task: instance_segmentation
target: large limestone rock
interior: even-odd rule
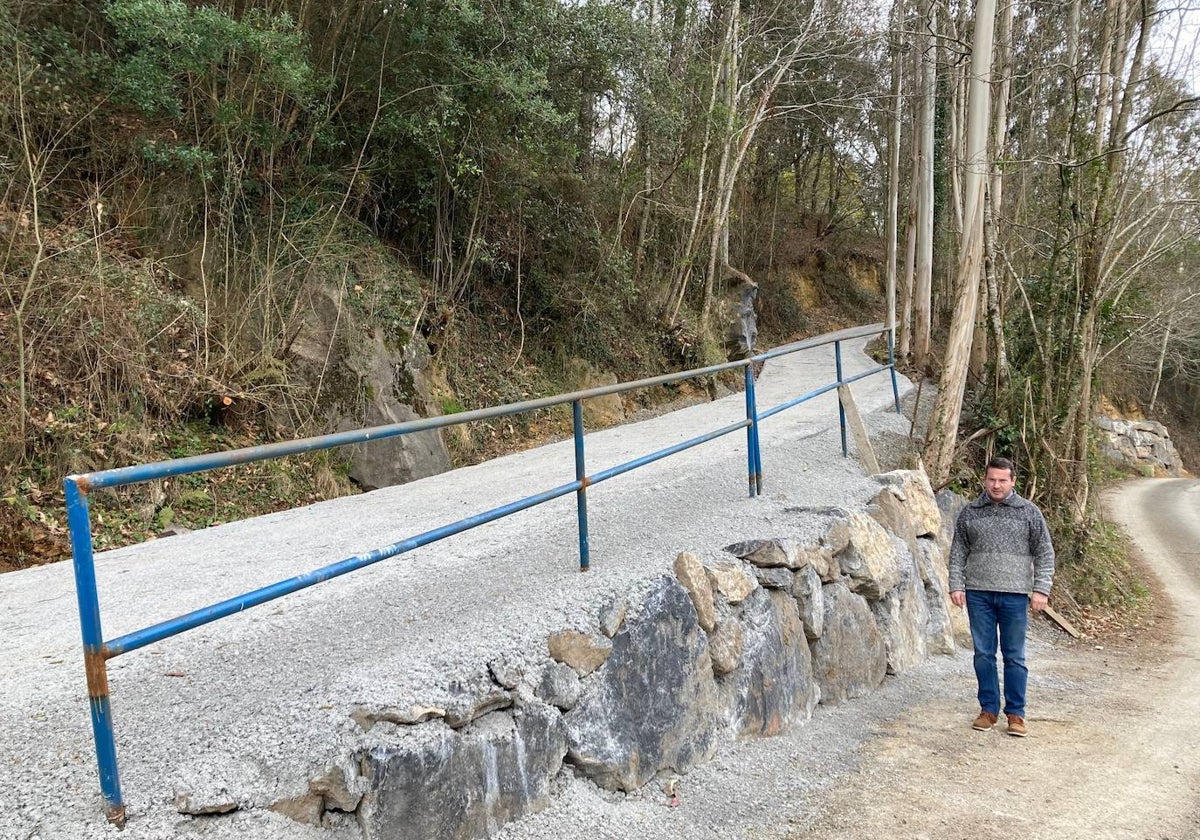
[[[340,430],[410,421],[420,418],[412,403],[420,403],[429,417],[441,414],[437,403],[421,401],[419,392],[427,386],[422,383],[431,364],[427,347],[422,340],[414,339],[398,353],[383,340],[380,330],[373,332],[372,350],[369,354],[349,360],[349,368],[358,374],[364,397],[359,409],[343,415],[338,425]],[[440,433],[436,430],[410,434],[359,445],[353,448],[350,477],[365,490],[414,480],[450,469],[449,456]]]
[[[359,757],[369,784],[357,812],[366,840],[424,840],[428,838],[482,838],[494,833],[496,826],[542,809],[550,802],[550,782],[560,768],[567,746],[558,712],[538,703],[508,713],[494,713],[479,719],[463,730],[452,730],[440,723],[425,724],[405,733],[394,745],[374,746]]]
[[[909,511],[893,489],[886,486],[875,496],[867,507],[866,513],[893,535],[903,540],[911,555],[915,555],[917,550],[916,541],[917,535]]]
[[[423,403],[418,394],[419,384],[430,364],[428,350],[423,341],[415,339],[401,350],[391,348],[378,329],[373,332],[367,352],[347,358],[345,364],[358,380],[359,401],[342,406],[337,423],[338,431],[411,421],[421,417],[412,403],[420,403],[428,416],[439,416],[441,408],[434,403]],[[364,489],[369,490],[415,480],[451,469],[449,456],[439,431],[432,430],[383,439],[352,447],[350,478]]]
[[[442,397],[448,396],[448,387],[434,369],[425,341],[417,336],[403,346],[390,340],[383,330],[361,322],[347,297],[349,293],[344,285],[312,283],[303,291],[299,304],[303,319],[288,349],[287,374],[293,382],[307,383],[318,402],[317,411],[327,420],[329,430],[341,431],[408,421],[441,414]],[[412,481],[450,469],[450,460],[440,431],[432,430],[375,441],[352,447],[350,477],[366,490]]]
[[[825,617],[823,634],[812,646],[814,676],[820,689],[820,703],[835,705],[863,695],[875,689],[885,678],[887,666],[887,655],[884,640],[866,600],[850,591],[846,585],[840,582],[824,586]]]
[[[1165,426],[1157,421],[1114,418],[1101,415],[1095,418],[1096,424],[1101,431],[1099,448],[1102,455],[1113,462],[1152,474],[1165,474],[1177,477],[1183,474],[1183,464]]]
[[[929,610],[923,585],[915,563],[906,545],[898,540],[897,551],[901,574],[899,584],[878,601],[871,604],[884,640],[887,657],[887,673],[902,674],[926,659],[928,654],[926,632],[929,619]]]
[[[769,735],[778,734],[794,722],[809,718],[819,696],[812,674],[811,656],[794,599],[784,592],[759,590],[743,606],[744,650],[740,669],[736,673],[731,725],[738,734]]]
[[[586,428],[597,428],[610,426],[622,422],[626,416],[621,394],[615,393],[597,397],[593,397],[583,401],[583,417]],[[617,384],[616,374],[599,372],[589,361],[579,358],[571,358],[565,364],[564,373],[568,391],[580,391]]]
[[[876,479],[894,491],[903,503],[917,537],[938,533],[941,526],[941,513],[927,475],[923,470],[896,470],[876,476]]]
[[[612,640],[612,653],[605,665],[589,680],[583,697],[565,718],[570,762],[605,789],[632,791],[650,781],[664,767],[683,773],[709,757],[715,748],[720,719],[717,692],[706,634],[701,630],[692,601],[685,590],[671,577],[662,577],[654,583],[635,616],[627,616],[624,627]]]
[[[849,537],[846,547],[834,557],[839,561],[842,573],[849,578],[850,589],[870,599],[878,599],[900,582],[900,572],[895,547],[888,532],[866,513],[853,512],[846,521]]]

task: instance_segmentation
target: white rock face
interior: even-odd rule
[[[1150,420],[1129,420],[1099,416],[1094,420],[1101,433],[1100,450],[1102,455],[1114,462],[1140,470],[1148,470],[1155,474],[1163,473],[1178,478],[1183,472],[1182,461],[1170,438],[1169,432],[1163,424]]]

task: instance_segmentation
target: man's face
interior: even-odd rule
[[[1015,483],[1011,470],[1000,468],[991,467],[986,470],[984,481],[985,491],[991,500],[997,502],[1003,501],[1012,492]]]

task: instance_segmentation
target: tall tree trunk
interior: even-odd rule
[[[898,215],[900,180],[900,148],[902,113],[902,61],[903,47],[900,34],[904,15],[902,0],[895,0],[892,11],[891,107],[888,142],[888,183],[886,227],[886,285],[888,306],[887,325],[894,347],[896,336],[896,318],[898,227]]]
[[[934,182],[934,126],[936,86],[936,14],[934,0],[924,0],[922,5],[923,57],[921,102],[919,111],[920,183],[917,224],[917,249],[914,291],[915,324],[911,361],[918,367],[925,367],[931,344],[931,307],[933,256]]]
[[[967,119],[964,229],[960,249],[956,282],[956,299],[948,337],[946,355],[933,412],[930,440],[926,450],[926,465],[935,484],[943,484],[949,478],[957,441],[957,431],[966,379],[972,332],[978,300],[980,262],[982,254],[984,188],[987,174],[988,120],[990,109],[990,77],[993,52],[994,0],[977,0],[973,41]]]
[[[984,270],[987,293],[988,324],[993,351],[994,387],[997,395],[1009,380],[1009,368],[1001,309],[1003,294],[996,267],[996,251],[999,241],[997,233],[998,219],[1003,210],[1003,174],[998,160],[1003,156],[1007,137],[1008,107],[1012,84],[1012,30],[1017,0],[1005,0],[1000,15],[995,73],[999,78],[998,88],[994,96],[991,147],[991,170],[987,190],[984,221]]]

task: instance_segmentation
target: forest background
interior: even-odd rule
[[[1139,593],[1110,530],[1097,524],[1092,419],[1103,402],[1162,417],[1190,464],[1200,452],[1193,432],[1200,409],[1200,179],[1187,12],[1148,0],[897,1],[890,8],[864,0],[493,0],[311,2],[307,0],[7,0],[0,9],[0,558],[5,569],[68,557],[60,479],[67,474],[328,431],[372,387],[353,367],[299,358],[297,339],[322,307],[344,342],[428,351],[435,389],[418,408],[445,414],[567,390],[583,366],[625,380],[744,354],[735,305],[755,291],[760,346],[887,316],[884,288],[895,288],[898,362],[940,385],[925,459],[936,484],[971,489],[984,455],[1009,454],[1023,467],[1023,490],[1052,517],[1072,609],[1129,604]],[[173,525],[202,526],[356,491],[343,460],[323,454],[96,496],[97,547],[142,540]],[[475,425],[447,442],[456,464],[561,433],[565,418],[542,415]]]

